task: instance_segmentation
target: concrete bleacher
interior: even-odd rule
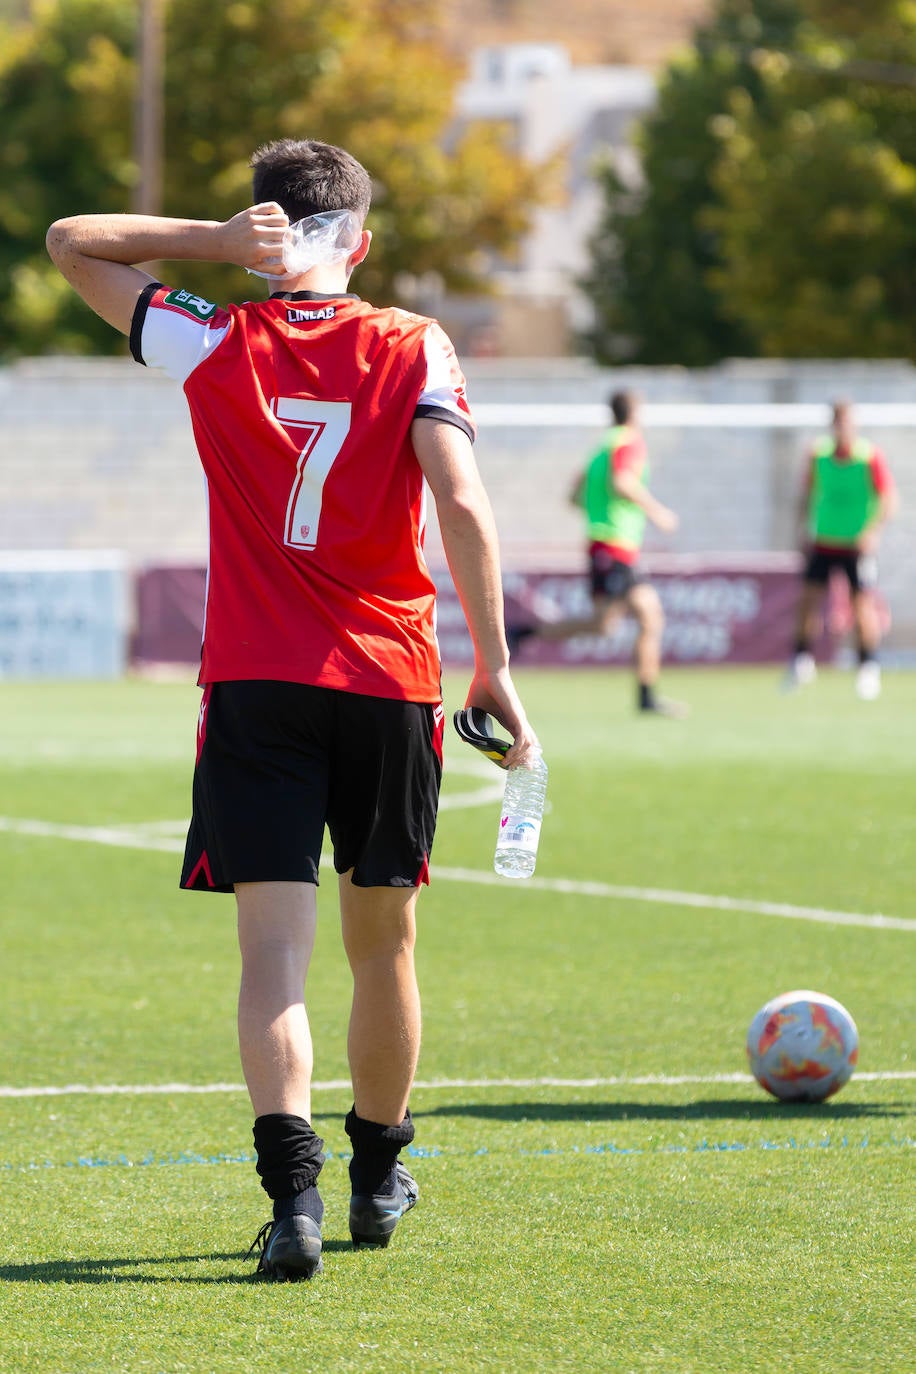
[[[824,406],[832,396],[848,395],[863,407],[863,427],[885,450],[900,487],[902,511],[883,541],[881,582],[893,615],[893,642],[902,649],[916,646],[916,415],[904,413],[916,400],[916,368],[905,362],[731,362],[698,373],[675,368],[602,370],[580,359],[551,360],[477,359],[466,363],[470,399],[481,423],[476,453],[498,518],[505,568],[575,569],[581,565],[581,520],[565,499],[576,472],[601,434],[604,402],[614,386],[636,387],[645,397],[654,491],[681,514],[681,529],[671,539],[649,534],[647,553],[738,555],[792,549],[799,476],[806,446],[822,426],[818,409],[804,412],[802,424],[777,420],[723,427],[694,414],[687,426],[667,406]],[[204,490],[182,393],[171,381],[123,359],[26,359],[0,371],[0,549],[119,549],[134,566],[203,562],[207,556]],[[430,563],[442,564],[441,548],[434,525],[427,540]]]

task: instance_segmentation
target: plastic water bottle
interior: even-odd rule
[[[517,767],[508,769],[494,859],[494,869],[500,876],[523,879],[530,877],[535,869],[537,850],[545,801],[548,772],[547,766],[541,754],[537,751],[531,768]]]

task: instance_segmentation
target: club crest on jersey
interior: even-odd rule
[[[216,309],[216,305],[184,289],[177,289],[169,292],[164,299],[164,304],[176,307],[195,318],[202,321],[210,318]]]
[[[287,306],[287,322],[294,323],[334,319],[336,312],[336,306],[328,305],[315,309],[294,309]]]

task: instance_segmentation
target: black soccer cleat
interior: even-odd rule
[[[260,1257],[256,1272],[273,1281],[292,1281],[308,1280],[323,1270],[321,1255],[322,1242],[320,1227],[312,1217],[305,1215],[295,1215],[279,1220],[271,1220],[262,1227],[247,1254],[258,1251]]]
[[[417,1182],[402,1163],[398,1162],[396,1166],[396,1185],[394,1194],[384,1195],[352,1195],[350,1205],[349,1225],[353,1244],[356,1249],[363,1247],[383,1248],[388,1246],[392,1234],[402,1216],[416,1205],[419,1193]]]

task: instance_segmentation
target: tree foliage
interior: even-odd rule
[[[916,356],[916,231],[916,169],[876,136],[872,119],[847,98],[820,101],[809,111],[794,108],[776,130],[759,131],[752,116],[740,109],[716,172],[722,207],[713,216],[722,238],[723,264],[709,275],[730,313],[749,328],[763,354],[773,356]]]
[[[776,118],[764,125],[748,101],[736,98],[722,127],[722,148],[712,179],[720,200],[708,217],[722,244],[722,263],[709,277],[732,318],[742,320],[764,355],[916,357],[916,20],[912,5],[885,0],[867,8],[809,0],[809,18],[798,55],[761,54],[758,67]]]
[[[909,0],[784,0],[721,0],[713,20],[698,36],[694,51],[668,73],[657,110],[643,129],[646,188],[633,196],[610,185],[607,215],[597,242],[595,275],[610,267],[593,347],[599,356],[609,356],[620,333],[633,338],[636,356],[645,361],[710,362],[732,353],[796,356],[916,356],[914,261],[916,251],[916,11]]]
[[[728,108],[734,92],[743,92],[765,120],[766,91],[752,56],[760,45],[783,47],[792,42],[801,18],[799,0],[720,0],[711,20],[697,31],[692,49],[674,60],[662,77],[657,106],[643,123],[638,138],[643,181],[637,188],[624,187],[614,167],[607,167],[602,177],[606,209],[592,246],[592,267],[584,284],[595,302],[596,322],[588,343],[598,359],[608,363],[627,355],[641,362],[702,366],[726,355],[751,351],[753,341],[740,322],[727,314],[708,274],[721,264],[721,241],[707,211],[720,200],[712,175],[721,151],[716,122]]]
[[[438,38],[435,4],[419,8],[402,0],[247,0],[216,6],[170,0],[166,25],[164,214],[224,219],[250,201],[249,157],[256,146],[279,136],[314,137],[345,146],[367,166],[376,184],[369,224],[375,235],[372,254],[359,274],[358,290],[371,299],[397,301],[408,277],[433,273],[451,290],[481,289],[487,251],[507,252],[525,229],[538,195],[538,172],[513,157],[498,126],[452,128],[453,92],[461,72]],[[32,6],[29,21],[0,30],[0,116],[7,136],[0,153],[0,308],[7,352],[102,351],[118,346],[108,329],[92,318],[49,267],[43,248],[45,229],[56,217],[77,212],[128,209],[137,171],[131,155],[131,119],[135,76],[136,0],[43,0]],[[227,269],[200,264],[181,267],[191,286],[220,298],[242,299],[251,294],[251,279]]]

